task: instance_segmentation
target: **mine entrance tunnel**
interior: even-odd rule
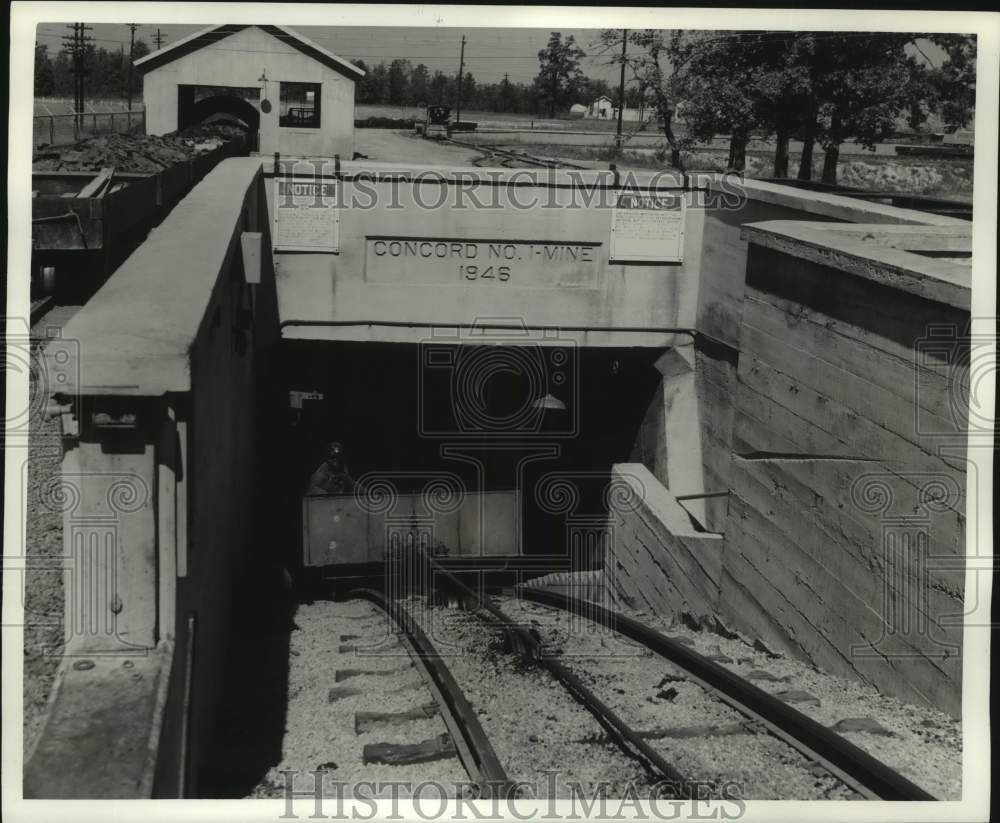
[[[220,121],[243,128],[247,131],[247,141],[250,152],[258,149],[259,141],[260,113],[258,107],[260,92],[259,88],[225,87],[186,85],[179,85],[178,90],[178,128],[182,130],[202,123]]]
[[[968,432],[942,416],[956,393],[940,372],[951,360],[917,361],[929,322],[969,326],[968,265],[909,250],[968,252],[968,224],[746,181],[742,210],[698,204],[713,191],[684,191],[680,220],[617,198],[615,176],[594,171],[587,180],[612,204],[565,210],[500,203],[500,211],[420,206],[429,183],[410,168],[341,164],[323,183],[345,196],[379,193],[277,216],[274,162],[235,157],[213,169],[44,351],[64,438],[63,478],[79,491],[63,515],[64,539],[115,548],[73,569],[64,607],[73,616],[50,719],[27,768],[26,794],[58,794],[68,796],[217,796],[205,771],[233,769],[234,754],[260,756],[246,767],[250,785],[282,755],[292,589],[275,559],[335,570],[348,549],[379,547],[430,522],[428,538],[459,552],[533,555],[586,553],[595,545],[573,537],[612,532],[604,486],[624,478],[638,501],[609,539],[604,570],[586,579],[617,605],[668,615],[692,614],[903,698],[957,712],[961,707],[961,629],[941,626],[941,635],[911,633],[899,658],[846,656],[855,643],[893,630],[872,607],[896,575],[926,575],[907,554],[874,574],[865,554],[897,509],[871,511],[860,505],[876,487],[885,501],[923,507],[918,477],[947,477],[947,497],[898,540],[926,540],[932,552],[955,562],[926,576],[921,595],[941,615],[961,607],[965,453],[938,455],[942,436],[964,445]],[[305,494],[330,442],[339,441],[350,477],[385,491],[350,509],[351,494]],[[435,332],[525,317],[524,341],[441,338]],[[384,259],[384,239],[441,244],[445,258]],[[480,277],[494,247],[512,250],[506,279]],[[521,189],[567,192],[570,180],[519,176]],[[122,700],[120,652],[144,667]],[[227,727],[218,716],[239,692],[268,706],[235,707]],[[256,749],[238,734],[249,717],[268,717],[253,730],[266,738]],[[648,229],[673,232],[649,262]],[[157,748],[153,758],[115,744],[141,738]],[[180,103],[193,118],[201,101],[187,91]],[[667,181],[662,200],[677,203],[680,183]],[[480,184],[506,196],[515,188],[491,179]],[[110,579],[114,596],[83,597]],[[85,717],[91,749],[80,749],[80,718]],[[458,191],[459,173],[431,181]],[[82,652],[98,658],[93,669],[75,667]],[[320,540],[303,542],[314,512]],[[828,624],[830,596],[843,605]]]
[[[613,464],[632,459],[640,427],[662,378],[654,365],[662,348],[579,348],[571,344],[531,345],[406,344],[285,340],[282,361],[289,401],[285,476],[294,480],[291,486],[302,494],[331,441],[341,443],[348,472],[355,484],[401,495],[421,495],[426,488],[461,498],[453,501],[463,528],[450,532],[444,510],[439,510],[433,540],[454,555],[571,555],[567,529],[591,526],[601,532],[607,515],[605,493]],[[306,547],[305,564],[337,566],[361,556],[332,537],[342,551]],[[596,542],[579,539],[571,560],[580,567],[597,566]],[[377,534],[353,534],[349,539],[373,544],[367,548],[373,559],[380,546]],[[286,501],[289,512],[297,512],[298,497]]]

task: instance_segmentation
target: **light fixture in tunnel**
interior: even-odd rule
[[[566,407],[564,403],[550,393],[546,393],[543,397],[539,398],[533,402],[532,407],[534,409],[542,410],[565,411]]]

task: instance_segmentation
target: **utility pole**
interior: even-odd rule
[[[156,45],[158,51],[166,39],[166,35],[162,34],[160,29],[158,28],[155,35],[151,38]]]
[[[625,78],[627,43],[627,29],[622,29],[623,35],[620,78],[619,101],[616,138],[616,146],[619,150],[622,145],[622,134],[623,114],[625,103]]]
[[[72,31],[72,36],[63,36],[63,45],[70,53],[72,57],[72,66],[71,71],[74,76],[74,111],[78,114],[83,114],[85,106],[85,89],[84,80],[86,72],[85,63],[85,54],[87,43],[92,39],[85,33],[93,28],[82,23],[76,23],[66,26]]]
[[[460,66],[458,75],[457,100],[456,123],[460,121],[462,98],[462,89],[464,69],[464,53],[466,38],[464,34],[461,41]]]
[[[133,70],[135,31],[139,26],[139,24],[128,24],[130,31],[130,47],[128,73],[127,109],[131,112],[132,106],[133,80]]]

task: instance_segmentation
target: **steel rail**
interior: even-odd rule
[[[521,589],[520,594],[526,600],[572,612],[598,623],[643,645],[688,672],[691,677],[741,713],[764,724],[767,729],[811,759],[821,764],[848,785],[870,799],[924,801],[936,798],[888,766],[826,727],[722,666],[706,658],[692,649],[629,617],[595,603],[558,592],[536,589]]]
[[[542,640],[487,600],[479,597],[462,581],[431,558],[424,555],[431,573],[438,575],[475,610],[485,611],[501,626],[516,649],[544,667],[592,714],[626,754],[642,761],[651,772],[657,773],[672,785],[682,797],[691,797],[691,783],[657,751],[652,747],[609,706],[597,697],[578,676],[545,652]]]
[[[407,610],[378,590],[367,588],[353,589],[351,594],[369,600],[390,616],[401,630],[411,658],[439,706],[461,762],[469,776],[481,790],[492,793],[485,796],[510,798],[515,785],[509,778],[476,714],[442,658]]]

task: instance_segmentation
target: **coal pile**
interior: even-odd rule
[[[119,172],[144,173],[156,173],[177,163],[189,160],[245,134],[240,128],[213,124],[196,126],[185,130],[165,135],[114,134],[86,139],[71,145],[44,148],[36,151],[33,160],[33,171],[98,171],[111,165]]]

